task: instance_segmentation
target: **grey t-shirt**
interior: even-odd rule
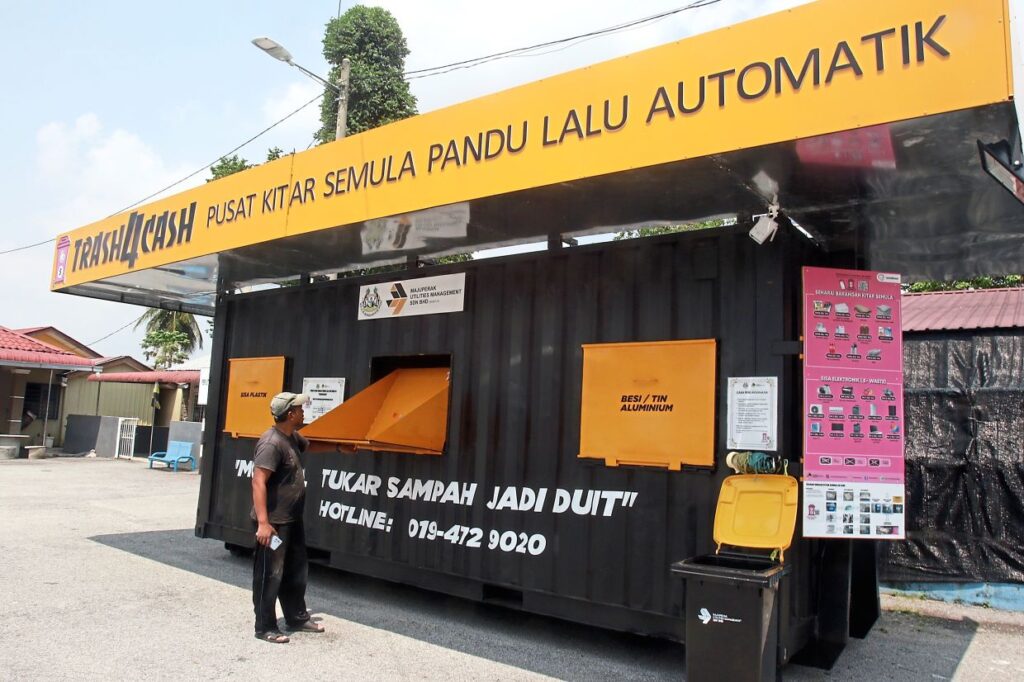
[[[254,466],[268,470],[272,472],[267,481],[267,503],[268,517],[271,524],[282,524],[302,519],[305,492],[304,475],[299,456],[308,446],[308,440],[297,432],[287,436],[272,426],[260,438],[255,446]],[[257,520],[254,507],[251,511],[251,519]]]

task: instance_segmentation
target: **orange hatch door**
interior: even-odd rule
[[[302,433],[308,440],[352,445],[364,449],[425,454],[441,454],[446,440],[450,375],[449,368],[408,368],[395,370],[302,429]]]

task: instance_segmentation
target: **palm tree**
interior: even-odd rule
[[[189,313],[164,309],[153,308],[144,313],[135,324],[134,330],[144,325],[147,333],[156,331],[179,332],[185,335],[187,342],[181,349],[189,356],[197,347],[202,350],[203,344],[202,333],[194,315]]]

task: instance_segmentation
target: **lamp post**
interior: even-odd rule
[[[296,68],[309,77],[325,86],[334,90],[337,94],[338,109],[336,123],[336,139],[342,139],[345,135],[347,120],[347,99],[350,71],[350,63],[347,57],[343,59],[336,83],[333,83],[314,73],[294,62],[291,53],[284,47],[275,41],[267,37],[259,37],[251,41],[255,46],[274,58]]]

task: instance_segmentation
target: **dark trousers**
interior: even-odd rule
[[[287,524],[279,524],[274,526],[282,543],[276,550],[257,544],[254,555],[253,586],[253,600],[255,615],[255,632],[260,633],[277,630],[276,601],[280,600],[285,620],[290,625],[298,625],[308,621],[310,617],[306,609],[305,594],[308,576],[307,552],[302,521]]]

